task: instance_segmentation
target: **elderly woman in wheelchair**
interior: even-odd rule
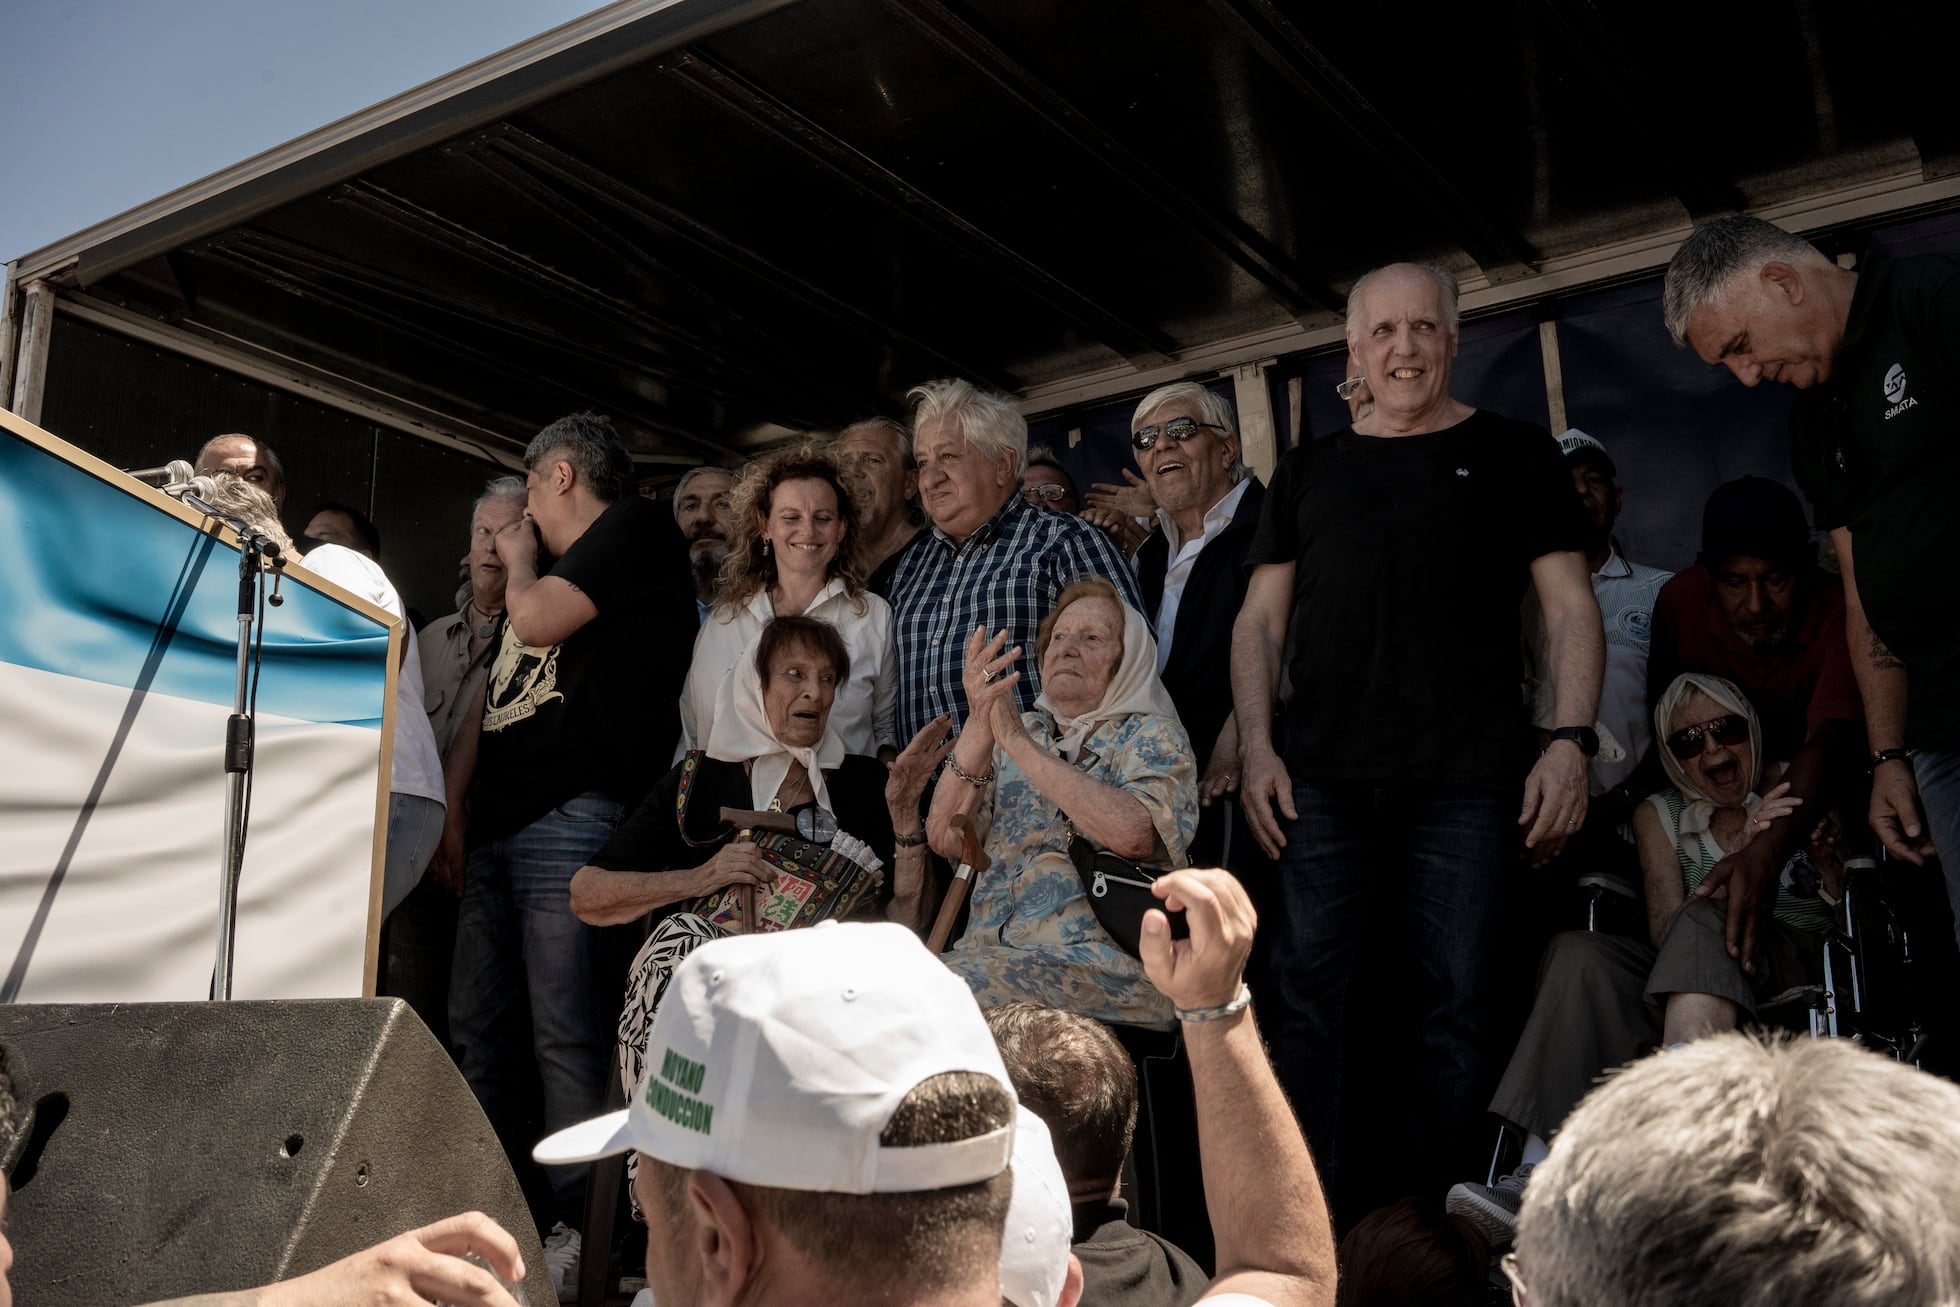
[[[1660,757],[1671,784],[1636,808],[1632,826],[1645,886],[1648,939],[1573,930],[1554,937],[1546,953],[1532,1012],[1492,1103],[1490,1112],[1526,1134],[1524,1166],[1490,1186],[1465,1184],[1450,1190],[1448,1208],[1469,1218],[1494,1240],[1507,1239],[1527,1177],[1553,1131],[1604,1070],[1629,1062],[1659,1043],[1672,1045],[1732,1027],[1788,993],[1816,983],[1822,973],[1822,938],[1831,927],[1844,880],[1835,817],[1826,813],[1781,869],[1769,922],[1759,929],[1755,967],[1747,971],[1726,945],[1726,891],[1697,892],[1718,862],[1745,846],[1799,803],[1775,779],[1779,769],[1762,758],[1758,714],[1736,685],[1717,677],[1688,672],[1673,681],[1655,708]]]

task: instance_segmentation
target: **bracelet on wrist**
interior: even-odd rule
[[[1878,750],[1872,753],[1868,770],[1875,773],[1878,767],[1887,762],[1896,761],[1906,762],[1909,766],[1917,751],[1909,748],[1898,747]]]
[[[960,779],[978,788],[983,787],[994,782],[997,777],[997,772],[991,768],[981,775],[972,774],[962,768],[955,757],[948,756],[948,765],[954,774]]]
[[[927,842],[926,832],[922,826],[918,831],[908,834],[900,833],[894,830],[894,843],[897,848],[915,848],[924,846]]]
[[[1219,1006],[1199,1009],[1174,1008],[1175,1016],[1180,1022],[1201,1023],[1227,1019],[1246,1009],[1251,1003],[1252,996],[1248,985],[1242,981],[1235,997],[1227,1003]]]

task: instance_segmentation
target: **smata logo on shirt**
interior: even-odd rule
[[[1901,364],[1895,362],[1884,376],[1883,383],[1884,397],[1891,406],[1883,414],[1887,421],[1902,412],[1917,405],[1917,397],[1906,397],[1907,377]]]

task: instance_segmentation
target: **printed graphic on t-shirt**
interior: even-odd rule
[[[559,645],[542,648],[530,646],[518,640],[506,624],[498,654],[489,671],[483,731],[495,732],[533,716],[543,704],[565,698],[556,688]]]
[[[1626,607],[1617,614],[1615,623],[1620,633],[1635,645],[1646,647],[1651,643],[1651,610],[1644,607]]]
[[[1906,395],[1907,377],[1901,364],[1895,362],[1884,376],[1882,385],[1885,399],[1890,406],[1884,412],[1884,419],[1889,420],[1918,404],[1917,396],[1910,397]]]

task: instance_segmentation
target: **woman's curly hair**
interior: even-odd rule
[[[769,514],[775,489],[786,481],[809,479],[829,483],[836,493],[839,518],[846,531],[830,567],[830,576],[840,578],[861,612],[866,579],[859,528],[862,512],[832,450],[811,439],[748,463],[739,476],[731,497],[733,526],[719,582],[719,604],[735,609],[777,581],[776,558],[763,555],[760,522]]]

